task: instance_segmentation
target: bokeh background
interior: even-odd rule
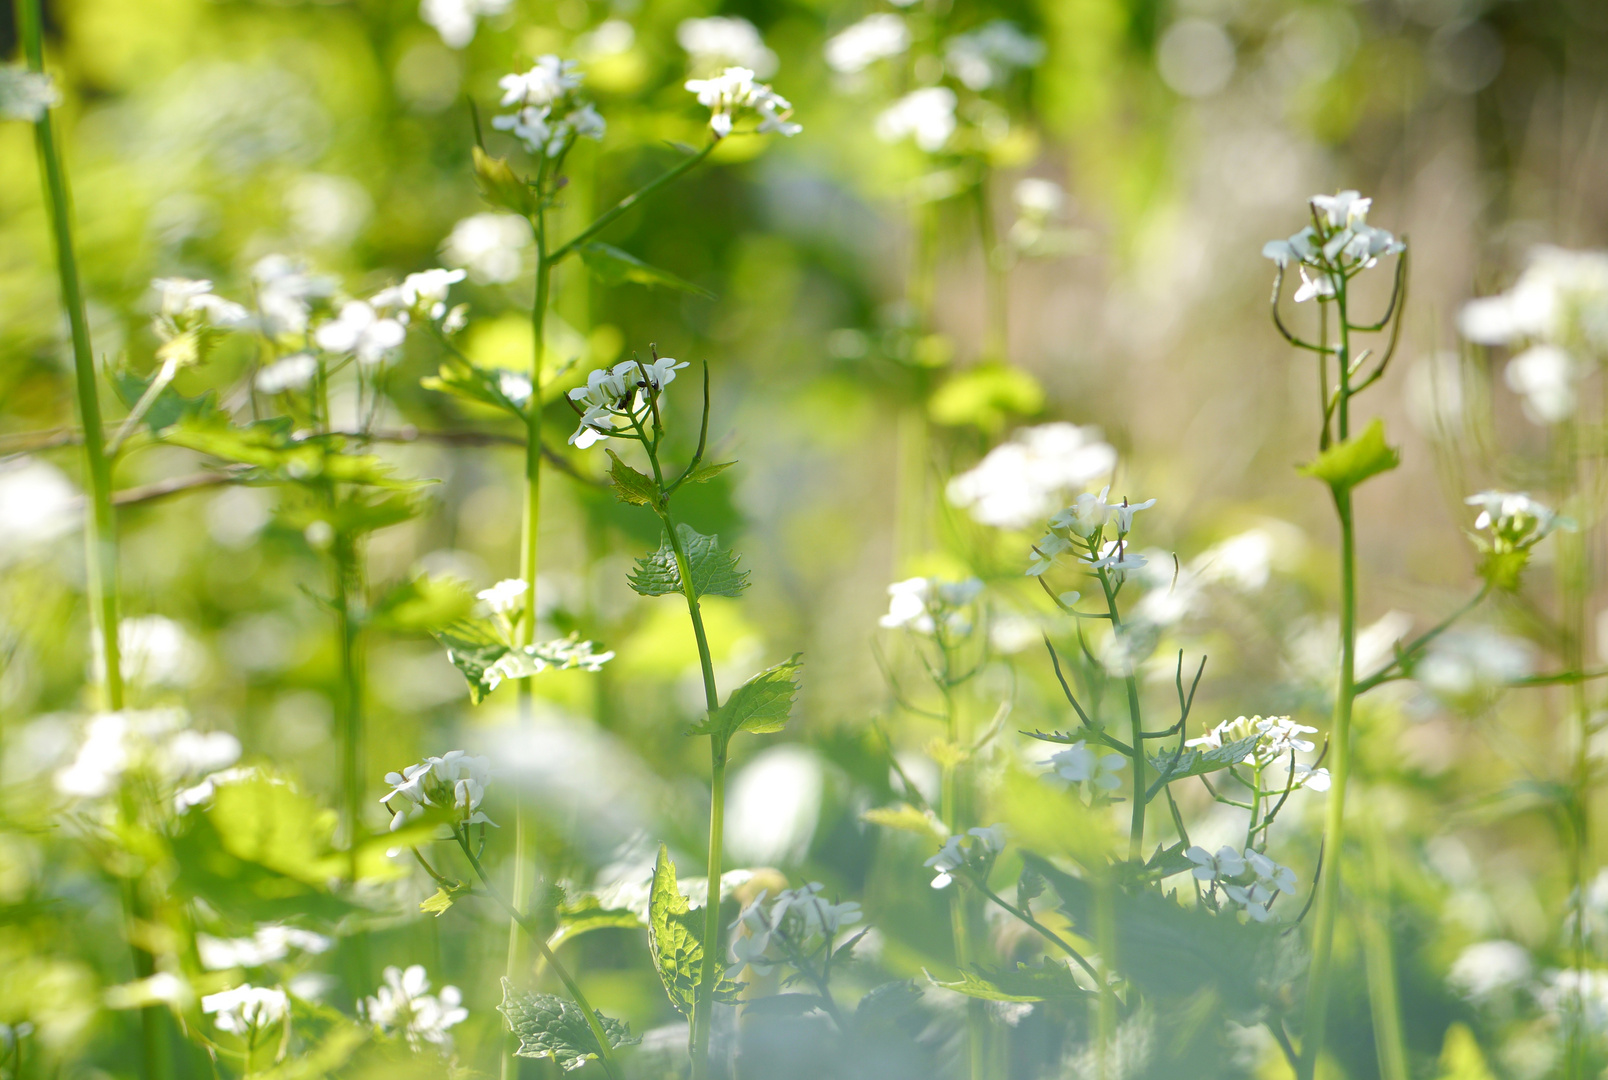
[[[984,718],[1011,696],[1014,728],[1066,725],[1037,640],[1049,603],[1021,579],[1031,533],[982,526],[945,499],[945,482],[1019,427],[1059,420],[1098,426],[1120,455],[1117,490],[1160,502],[1142,518],[1145,544],[1189,560],[1229,537],[1258,536],[1249,572],[1168,632],[1192,657],[1211,652],[1198,716],[1293,713],[1322,725],[1335,537],[1327,498],[1293,469],[1316,445],[1312,365],[1268,325],[1265,241],[1300,228],[1311,193],[1355,186],[1376,199],[1370,220],[1411,241],[1411,301],[1397,360],[1371,397],[1405,463],[1359,496],[1364,619],[1379,645],[1431,624],[1475,587],[1463,495],[1486,486],[1547,486],[1548,439],[1503,384],[1501,360],[1460,346],[1455,316],[1465,300],[1509,285],[1532,244],[1603,247],[1608,229],[1608,7],[1595,0],[959,0],[910,8],[910,49],[851,72],[827,63],[826,41],[880,7],[829,0],[542,2],[436,5],[433,27],[410,0],[62,0],[44,5],[97,356],[107,367],[152,367],[152,277],[211,278],[222,295],[249,300],[252,266],[267,253],[297,254],[359,296],[430,265],[467,267],[465,351],[487,366],[529,366],[532,254],[525,232],[478,201],[470,169],[471,101],[489,116],[500,76],[549,51],[578,58],[609,133],[573,153],[559,232],[573,229],[669,164],[707,119],[680,85],[706,58],[688,54],[686,20],[726,14],[757,27],[801,135],[730,143],[706,167],[613,225],[605,239],[705,289],[708,296],[588,280],[577,261],[561,270],[548,342],[573,375],[648,349],[711,366],[718,453],[742,464],[686,497],[688,520],[740,550],[755,587],[740,601],[706,603],[723,685],[801,649],[809,675],[789,733],[739,748],[730,813],[734,864],[777,867],[900,918],[879,930],[885,970],[908,975],[943,951],[943,909],[927,892],[918,843],[859,820],[893,795],[870,718],[882,718],[918,775],[927,729],[893,705],[876,654],[909,660],[877,625],[889,582],[921,572],[989,580],[996,653],[968,705]],[[562,447],[582,479],[548,474],[539,594],[546,622],[618,651],[601,676],[566,673],[543,682],[536,734],[510,739],[511,695],[471,708],[459,676],[428,637],[374,632],[369,643],[372,777],[453,745],[494,751],[544,809],[543,854],[554,874],[606,884],[640,871],[660,838],[696,867],[708,797],[698,746],[680,735],[701,702],[695,656],[674,599],[638,599],[624,584],[630,559],[656,543],[657,524],[599,487],[602,462]],[[1393,890],[1411,1049],[1435,1069],[1453,1022],[1477,1031],[1494,1075],[1543,1076],[1556,1064],[1534,995],[1496,1018],[1446,977],[1469,943],[1510,939],[1553,967],[1569,884],[1554,818],[1513,784],[1560,774],[1569,745],[1556,692],[1461,696],[1410,685],[1364,716],[1362,817],[1399,869]],[[336,787],[331,731],[336,655],[327,616],[307,595],[328,573],[266,489],[216,485],[123,511],[124,609],[154,640],[141,703],[184,702],[197,720],[326,793]],[[89,666],[76,451],[31,436],[72,425],[71,367],[28,126],[0,124],[0,694],[9,813],[41,793],[70,751]],[[128,1022],[86,988],[127,978],[111,888],[87,858],[36,830],[0,831],[1,953],[41,963],[39,985],[0,974],[0,1010],[52,993],[67,1075],[127,1074]],[[427,515],[372,538],[368,574],[376,592],[423,569],[487,587],[517,565],[520,451],[419,441],[384,448],[404,474],[435,479]],[[1043,47],[1035,61],[985,74],[944,150],[878,137],[877,114],[944,64],[943,38],[1005,19]],[[480,1066],[489,1068],[502,934],[493,918],[398,925],[375,938],[378,960],[420,960],[466,990]],[[418,386],[442,358],[421,336],[389,370],[383,429],[496,430],[499,421]],[[633,945],[603,934],[583,950],[597,1000],[646,1028],[668,1012]],[[1527,672],[1548,670],[1552,575],[1540,565],[1525,596],[1480,614]],[[1338,1054],[1346,1075],[1375,1075],[1360,969],[1351,971]],[[237,388],[254,355],[243,339],[180,380],[182,393]],[[155,447],[122,463],[121,489],[196,473],[196,455]],[[1066,201],[1036,217],[1015,198],[1024,177],[1060,184]],[[15,27],[0,20],[0,55],[15,53]],[[990,273],[1008,301],[990,321]],[[1387,275],[1363,295],[1383,305]]]

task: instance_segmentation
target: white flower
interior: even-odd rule
[[[159,328],[169,337],[188,326],[197,325],[215,329],[236,329],[249,322],[249,313],[243,306],[214,295],[212,281],[177,278],[157,278],[150,283],[160,296]]]
[[[962,846],[964,837],[956,835],[947,839],[938,853],[925,861],[924,865],[935,869],[937,873],[931,884],[934,889],[946,888],[953,880],[953,872],[965,865],[967,858]]]
[[[281,1020],[288,1011],[288,998],[283,990],[276,988],[260,988],[245,984],[238,987],[201,997],[202,1013],[214,1016],[214,1023],[220,1030],[240,1036],[247,1036],[255,1029],[265,1028]]]
[[[755,71],[744,67],[728,67],[719,75],[711,78],[687,80],[684,87],[695,94],[699,103],[711,110],[710,128],[718,139],[731,134],[735,119],[745,111],[752,111],[760,120],[756,130],[761,133],[775,132],[790,137],[802,130],[800,125],[789,122],[792,105],[765,84],[755,82]]]
[[[1282,757],[1294,751],[1311,752],[1316,748],[1312,741],[1300,737],[1305,734],[1315,733],[1318,729],[1296,723],[1288,716],[1265,717],[1253,718],[1252,722],[1261,738],[1257,748],[1259,754],[1272,758]]]
[[[989,853],[996,854],[1003,852],[1006,846],[1008,835],[1008,829],[1002,822],[986,827],[975,827],[968,830],[968,835],[974,837],[983,850]]]
[[[260,369],[255,378],[256,390],[268,396],[306,388],[312,381],[318,370],[317,358],[302,351],[283,358]]]
[[[729,947],[729,953],[733,962],[726,975],[735,979],[743,967],[751,967],[757,975],[767,974],[774,965],[767,962],[766,955],[770,945],[771,924],[762,907],[769,890],[763,890],[753,902],[743,909],[738,918],[730,927],[731,931],[746,930],[742,935],[733,934]]]
[[[1457,700],[1478,691],[1492,689],[1534,674],[1533,646],[1528,642],[1485,627],[1474,626],[1452,629],[1436,638],[1412,668],[1412,678],[1442,697]]]
[[[1465,948],[1453,963],[1448,973],[1447,983],[1461,995],[1478,1002],[1487,1001],[1507,991],[1518,988],[1529,981],[1533,973],[1533,963],[1529,953],[1522,945],[1506,940],[1492,940],[1473,944]]]
[[[1522,397],[1525,413],[1531,421],[1541,425],[1555,424],[1573,415],[1577,404],[1577,385],[1591,372],[1587,366],[1578,362],[1568,351],[1550,344],[1538,344],[1530,347],[1511,359],[1505,368],[1504,377],[1509,388]]]
[[[407,275],[401,284],[383,290],[370,299],[370,304],[378,311],[392,315],[405,323],[413,312],[420,311],[433,320],[440,320],[447,312],[446,301],[451,285],[464,280],[466,270],[432,269]]]
[[[1497,296],[1473,300],[1463,308],[1458,325],[1465,339],[1482,344],[1515,344],[1526,341],[1550,344],[1590,354],[1608,350],[1608,252],[1572,252],[1547,245],[1531,250],[1527,267],[1510,290]]]
[[[970,622],[962,610],[980,595],[984,586],[979,579],[969,578],[959,582],[950,582],[918,577],[895,583],[887,587],[890,598],[889,612],[879,619],[879,625],[888,629],[902,628],[924,635],[934,634],[940,625],[952,633],[965,634],[970,630]]]
[[[1116,463],[1116,451],[1102,439],[1100,428],[1060,422],[1019,429],[1008,440],[993,449],[973,468],[952,478],[945,491],[951,504],[966,509],[977,522],[999,528],[1024,529],[1050,515],[1067,493],[1111,472]]]
[[[445,44],[453,49],[462,49],[473,40],[479,18],[503,14],[509,7],[513,0],[421,0],[419,12],[421,20],[436,30]]]
[[[30,71],[21,65],[0,63],[0,120],[8,119],[36,122],[43,118],[47,110],[59,104],[61,99],[49,75]]]
[[[511,214],[487,212],[470,216],[457,222],[442,247],[443,257],[448,263],[466,268],[475,281],[485,284],[507,283],[516,279],[522,270],[522,251],[533,243],[530,225],[525,219]]]
[[[256,287],[257,304],[262,320],[264,332],[271,336],[303,334],[307,326],[312,302],[330,297],[338,284],[332,276],[311,274],[301,262],[281,254],[270,254],[258,260],[251,271]]]
[[[1475,522],[1476,530],[1490,530],[1500,551],[1531,546],[1559,527],[1572,532],[1576,526],[1572,520],[1557,514],[1545,505],[1523,493],[1513,493],[1487,490],[1466,498],[1467,505],[1480,507],[1481,511]]]
[[[907,94],[878,115],[874,126],[877,136],[885,142],[898,142],[912,137],[919,148],[930,154],[942,149],[956,128],[956,95],[947,87],[935,86],[918,89]]]
[[[437,995],[429,994],[430,982],[423,965],[410,965],[405,971],[394,966],[385,967],[383,974],[384,982],[372,997],[365,998],[359,1005],[360,1016],[384,1032],[404,1035],[411,1048],[418,1051],[425,1042],[437,1046],[444,1054],[451,1052],[452,1040],[448,1030],[468,1017],[468,1012],[462,1005],[462,993],[454,986],[444,986]]]
[[[579,449],[584,449],[621,428],[645,421],[650,411],[649,394],[658,395],[674,380],[676,371],[689,365],[664,356],[648,364],[633,360],[623,361],[608,369],[596,369],[589,374],[586,385],[569,390],[568,398],[581,414],[580,425],[567,441]]]
[[[1184,853],[1187,859],[1196,864],[1191,872],[1196,879],[1208,883],[1237,877],[1245,873],[1246,861],[1236,849],[1225,845],[1214,855],[1197,845],[1189,847]]]
[[[385,780],[393,789],[379,800],[393,813],[390,831],[396,831],[409,821],[422,815],[426,806],[450,807],[458,811],[458,820],[464,824],[494,824],[479,808],[491,778],[489,758],[469,755],[462,750],[453,750],[439,757],[430,757],[399,772],[386,773]]]
[[[869,15],[830,38],[825,44],[825,58],[829,67],[842,74],[857,74],[878,61],[903,54],[909,48],[910,36],[904,19],[898,15],[884,12]]]
[[[1119,505],[1114,508],[1114,517],[1117,524],[1117,531],[1120,536],[1126,535],[1132,528],[1133,517],[1136,512],[1150,508],[1155,505],[1157,500],[1153,498],[1140,503],[1131,503],[1126,499]]]
[[[354,299],[343,305],[337,318],[321,325],[314,334],[314,340],[321,349],[336,353],[353,353],[360,364],[371,366],[388,360],[402,344],[406,335],[406,327],[397,319],[380,316],[369,303]]]
[[[730,65],[750,69],[759,77],[766,77],[774,73],[777,67],[777,55],[765,45],[757,28],[748,20],[739,16],[714,16],[703,18],[691,18],[681,21],[676,32],[677,43],[689,54],[693,67],[699,70],[722,70]]]
[[[1316,768],[1306,764],[1297,763],[1293,769],[1294,785],[1298,787],[1323,792],[1330,790],[1332,779],[1328,769],[1320,767]]]
[[[1309,201],[1331,228],[1345,228],[1366,223],[1366,216],[1371,206],[1372,198],[1363,198],[1357,190],[1344,190],[1332,196],[1315,194]]]
[[[1299,268],[1301,283],[1294,295],[1295,302],[1300,303],[1314,298],[1327,299],[1336,296],[1335,284],[1326,272],[1318,271],[1313,277],[1308,275],[1305,266]]]
[[[528,72],[509,74],[499,79],[499,85],[505,92],[499,104],[503,107],[517,106],[521,108],[551,106],[581,85],[582,76],[574,72],[576,62],[564,60],[553,54],[539,56]]]
[[[1111,517],[1112,507],[1107,501],[1110,489],[1108,484],[1097,495],[1088,493],[1080,494],[1071,506],[1049,520],[1052,528],[1066,529],[1085,539],[1090,539],[1108,523]]]
[[[1101,548],[1098,557],[1090,563],[1091,568],[1109,570],[1116,574],[1121,574],[1143,568],[1149,562],[1145,555],[1137,552],[1120,540],[1112,540],[1104,543]]]
[[[182,688],[193,684],[205,669],[207,656],[204,647],[179,623],[164,616],[154,614],[123,619],[119,625],[118,646],[120,654],[120,669],[126,681],[154,687]],[[91,665],[97,679],[101,678],[105,665],[101,637],[97,634],[91,637]]]
[[[1277,863],[1262,852],[1247,849],[1244,853],[1246,863],[1259,880],[1270,888],[1288,895],[1293,895],[1299,886],[1293,870]]]
[[[1256,731],[1254,719],[1242,716],[1232,720],[1224,720],[1202,736],[1186,741],[1185,746],[1206,751],[1216,750],[1248,737]],[[1255,760],[1254,751],[1241,760],[1249,764]]]
[[[957,79],[971,90],[980,92],[1005,82],[1015,70],[1036,66],[1044,59],[1045,47],[1042,42],[1023,33],[1015,24],[1005,20],[995,20],[978,29],[949,39],[945,46],[946,66]]]
[[[1337,194],[1312,196],[1310,203],[1319,218],[1322,233],[1308,226],[1285,240],[1270,241],[1263,247],[1263,255],[1283,268],[1293,261],[1301,265],[1302,285],[1296,295],[1297,301],[1334,296],[1335,287],[1329,269],[1348,272],[1376,265],[1379,257],[1402,252],[1406,247],[1387,231],[1367,225],[1366,216],[1372,202],[1355,191],[1343,191]],[[1307,277],[1306,266],[1318,271],[1315,277]]]
[[[477,593],[477,598],[485,602],[495,614],[505,615],[524,611],[524,598],[529,589],[528,583],[521,579],[504,579],[491,587]]]
[[[251,937],[225,939],[202,933],[196,935],[197,950],[203,967],[211,972],[239,967],[258,967],[284,959],[292,948],[316,954],[328,951],[334,944],[330,938],[302,929],[275,924],[259,926]]]
[[[1101,754],[1081,739],[1041,763],[1052,766],[1055,775],[1070,783],[1089,783],[1095,788],[1107,791],[1120,787],[1121,781],[1115,772],[1125,766],[1126,760],[1122,755],[1114,753]]]

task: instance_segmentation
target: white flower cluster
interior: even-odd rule
[[[973,827],[964,835],[952,835],[944,843],[939,852],[925,861],[924,865],[937,871],[930,887],[941,890],[953,882],[956,871],[973,864],[984,868],[1005,849],[1007,839],[1006,826],[997,823],[987,827]]]
[[[159,296],[159,310],[153,325],[159,337],[168,342],[188,330],[204,329],[226,331],[246,327],[250,321],[250,313],[244,306],[213,294],[213,282],[204,279],[158,278],[150,283]]]
[[[1012,249],[1026,255],[1053,254],[1060,250],[1053,241],[1066,242],[1067,234],[1054,231],[1051,227],[1067,206],[1067,195],[1064,189],[1054,181],[1039,177],[1026,177],[1017,182],[1013,190],[1013,199],[1019,215],[1011,227],[1008,237]]]
[[[970,578],[957,582],[917,577],[892,584],[888,588],[890,599],[889,612],[879,619],[879,625],[888,629],[904,628],[922,635],[934,635],[941,626],[947,633],[962,636],[969,632],[972,624],[964,609],[981,595],[984,585],[978,578]]]
[[[910,34],[903,17],[892,13],[872,13],[838,33],[826,41],[824,53],[827,65],[841,74],[856,75],[878,61],[903,54],[910,45]]]
[[[710,128],[717,139],[731,135],[735,118],[751,111],[758,119],[757,134],[778,133],[789,138],[802,130],[801,125],[790,121],[792,107],[789,101],[774,92],[769,85],[755,81],[755,71],[745,67],[728,67],[720,75],[705,79],[686,80],[685,88],[696,95],[699,104],[711,110]]]
[[[449,1029],[467,1018],[468,1012],[462,1005],[462,995],[458,988],[450,985],[442,987],[438,995],[429,993],[431,985],[425,968],[420,965],[411,965],[404,970],[389,965],[383,972],[384,982],[373,996],[365,998],[359,1005],[359,1015],[385,1033],[403,1035],[413,1051],[421,1050],[426,1043],[438,1047],[444,1055],[451,1052],[452,1040]]]
[[[1190,846],[1184,854],[1194,866],[1191,872],[1197,880],[1220,889],[1254,921],[1265,922],[1275,919],[1270,909],[1278,894],[1292,895],[1297,891],[1298,882],[1294,871],[1277,863],[1265,854],[1248,847],[1242,852],[1228,846],[1221,847],[1215,855],[1198,846]]]
[[[945,61],[950,73],[970,90],[980,92],[1004,83],[1015,71],[1036,66],[1043,60],[1046,50],[1043,42],[1026,34],[1009,20],[994,20],[975,30],[952,37],[945,43]]]
[[[787,953],[801,954],[812,939],[835,936],[842,927],[859,922],[863,915],[857,902],[830,903],[821,896],[824,886],[816,881],[800,888],[780,892],[766,912],[764,905],[768,891],[763,891],[740,914],[730,927],[733,933],[729,954],[733,962],[726,975],[734,979],[744,966],[751,967],[756,974],[766,974],[777,964],[788,959]]]
[[[1489,490],[1467,497],[1465,503],[1480,509],[1474,525],[1476,530],[1489,531],[1494,549],[1500,552],[1528,549],[1557,528],[1573,530],[1575,526],[1569,518],[1561,516],[1527,494]]]
[[[1529,264],[1510,290],[1502,294],[1469,302],[1460,314],[1459,327],[1466,340],[1485,345],[1527,346],[1509,361],[1504,375],[1510,388],[1522,396],[1528,416],[1537,424],[1554,424],[1575,413],[1578,386],[1608,351],[1608,252],[1575,252],[1543,245],[1530,252]]]
[[[1083,549],[1076,557],[1091,571],[1105,570],[1117,575],[1145,567],[1146,557],[1127,548],[1126,537],[1132,530],[1134,515],[1155,505],[1156,499],[1131,504],[1125,497],[1120,504],[1108,502],[1110,489],[1107,485],[1098,495],[1087,493],[1079,495],[1071,505],[1050,519],[1048,533],[1035,544],[1027,575],[1038,576],[1049,570],[1059,555],[1076,550],[1080,541]],[[1115,525],[1115,539],[1104,540],[1106,527]]]
[[[241,747],[234,735],[224,732],[201,733],[187,728],[185,715],[177,710],[125,711],[99,714],[91,719],[73,762],[54,776],[56,791],[73,798],[98,798],[112,793],[127,773],[142,769],[156,778],[170,783],[227,766],[239,758]]]
[[[958,100],[953,90],[943,86],[930,86],[911,91],[879,114],[875,122],[874,131],[883,142],[894,143],[913,138],[918,148],[927,153],[935,153],[943,149],[957,128],[956,109]]]
[[[419,12],[421,20],[436,30],[445,44],[453,49],[462,49],[472,41],[480,18],[503,14],[510,6],[513,0],[421,0]]]
[[[574,71],[575,63],[549,54],[540,57],[528,72],[505,75],[498,82],[504,93],[500,103],[503,108],[514,107],[515,113],[493,117],[492,124],[497,130],[508,131],[523,142],[532,153],[556,157],[563,153],[578,136],[601,141],[606,129],[605,121],[590,102],[581,100],[576,93],[583,77]]]
[[[338,282],[334,277],[312,273],[302,261],[280,254],[270,254],[259,260],[251,269],[263,331],[270,337],[302,334],[306,331],[314,305],[328,300],[337,290]]]
[[[275,924],[258,926],[252,936],[239,938],[220,938],[203,933],[196,934],[196,945],[202,965],[208,971],[259,967],[284,959],[292,948],[316,954],[328,951],[334,944],[330,938],[307,930]]]
[[[1024,529],[1049,515],[1070,492],[1110,473],[1116,464],[1116,450],[1103,440],[1099,427],[1052,423],[1017,430],[1009,440],[990,450],[975,467],[954,477],[945,489],[949,502],[968,511],[977,522],[999,528]]]
[[[389,829],[396,831],[409,821],[421,816],[427,806],[449,806],[456,811],[461,824],[494,824],[479,808],[492,775],[489,760],[485,757],[469,755],[462,750],[453,750],[439,757],[430,757],[399,772],[386,773],[384,780],[394,788],[379,800],[394,814]]]
[[[214,1023],[220,1030],[243,1037],[279,1022],[288,1013],[289,1001],[284,989],[266,988],[244,984],[234,988],[201,997],[201,1011],[214,1017]]]
[[[474,281],[485,284],[502,284],[515,280],[523,269],[524,250],[533,244],[533,236],[529,222],[516,214],[486,212],[472,215],[457,222],[440,248],[444,259],[449,264],[465,268]]]
[[[589,374],[586,385],[569,390],[568,399],[581,417],[579,426],[567,441],[579,449],[584,449],[620,430],[645,423],[651,411],[651,404],[675,378],[676,371],[689,366],[668,356],[645,363],[634,360],[620,362],[609,369],[596,369]]]
[[[1211,752],[1253,736],[1258,740],[1240,762],[1261,770],[1296,753],[1312,753],[1316,745],[1304,736],[1316,733],[1318,729],[1297,723],[1289,716],[1241,716],[1231,720],[1222,721],[1202,736],[1186,741],[1185,746]],[[1327,792],[1330,786],[1330,775],[1327,769],[1298,763],[1293,766],[1292,786]]]
[[[36,122],[43,118],[47,110],[59,104],[61,98],[49,75],[31,71],[19,64],[0,64],[0,120],[9,119]]]
[[[522,579],[514,578],[501,580],[489,588],[478,592],[476,597],[485,603],[494,615],[508,619],[509,616],[516,616],[524,611],[525,597],[529,590],[529,584]]]
[[[678,25],[676,33],[677,42],[688,54],[694,72],[715,72],[733,66],[750,69],[759,77],[768,77],[776,71],[778,62],[776,54],[766,46],[758,30],[752,22],[739,16],[713,16],[685,19]]]
[[[1053,775],[1070,784],[1088,784],[1102,792],[1117,789],[1121,782],[1116,772],[1126,764],[1127,759],[1120,754],[1112,752],[1102,754],[1081,739],[1039,763],[1051,766]]]
[[[1316,222],[1285,240],[1268,241],[1262,252],[1282,269],[1292,262],[1296,263],[1303,282],[1294,296],[1297,303],[1314,298],[1326,300],[1336,295],[1338,284],[1364,269],[1374,267],[1381,256],[1400,254],[1406,247],[1387,231],[1368,225],[1365,219],[1373,201],[1354,190],[1346,190],[1332,196],[1314,195],[1309,202]]]

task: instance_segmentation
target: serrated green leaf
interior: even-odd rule
[[[703,911],[695,913],[677,885],[674,865],[665,846],[661,845],[657,858],[649,905],[649,940],[651,953],[670,1002],[682,1014],[690,1017],[696,997],[704,956],[702,933]],[[715,1001],[733,1003],[742,986],[721,975],[714,991]]]
[[[632,505],[655,505],[660,497],[659,487],[651,478],[625,463],[610,449],[604,449],[613,463],[609,472],[616,498],[620,501]]]
[[[432,914],[438,917],[452,907],[455,902],[456,892],[445,887],[438,887],[437,892],[419,904],[419,910],[423,913]]]
[[[669,272],[653,266],[622,250],[601,242],[593,241],[580,245],[579,252],[588,269],[601,280],[610,285],[633,283],[651,287],[666,288],[712,299],[715,294]]]
[[[926,837],[936,837],[941,840],[947,839],[948,831],[931,812],[925,812],[907,803],[899,803],[891,806],[870,809],[861,813],[861,820],[871,824],[913,833]]]
[[[736,465],[737,461],[727,461],[700,466],[685,477],[683,484],[695,484],[708,482],[728,469]]]
[[[1382,420],[1376,418],[1362,433],[1323,451],[1317,459],[1300,469],[1302,474],[1321,480],[1338,493],[1355,487],[1371,477],[1398,467],[1400,460],[1396,450],[1386,445]]]
[[[1070,1001],[1092,996],[1093,992],[1081,986],[1069,968],[1058,962],[1047,960],[1043,964],[1032,966],[1018,963],[1014,969],[989,970],[979,966],[972,971],[963,972],[960,979],[951,981],[937,979],[928,972],[927,977],[935,985],[976,999],[1006,1002]]]
[[[739,596],[748,586],[748,572],[737,568],[738,557],[718,545],[718,536],[705,536],[684,523],[675,526],[686,555],[695,595]],[[636,568],[628,579],[632,589],[645,597],[681,593],[682,586],[673,548],[665,535],[657,552],[638,559]]]
[[[1224,769],[1241,762],[1254,751],[1261,735],[1255,734],[1211,750],[1186,749],[1182,754],[1163,754],[1149,759],[1156,777],[1145,795],[1147,803],[1156,797],[1164,785],[1186,778]]]
[[[497,1010],[504,1015],[510,1031],[520,1039],[520,1047],[514,1052],[519,1056],[534,1058],[550,1058],[566,1071],[578,1068],[589,1059],[603,1056],[599,1044],[581,1009],[575,1003],[555,996],[518,990],[506,977],[502,979],[503,1001]],[[597,1018],[612,1049],[640,1041],[630,1036],[628,1024],[598,1013]]]
[[[486,620],[461,619],[432,634],[447,648],[449,659],[464,676],[469,686],[472,703],[479,704],[504,681],[530,677],[549,670],[581,669],[594,672],[615,655],[611,652],[594,652],[593,643],[573,634],[568,637],[516,648],[504,642],[498,627]]]
[[[424,388],[493,407],[523,419],[525,405],[529,398],[530,376],[499,368],[483,368],[462,363],[442,364],[436,376],[426,376],[420,380],[420,385]]]
[[[757,734],[781,731],[787,723],[798,687],[796,677],[802,666],[802,654],[795,653],[792,657],[757,674],[733,691],[723,705],[693,726],[688,734],[708,734],[722,745],[741,730]]]

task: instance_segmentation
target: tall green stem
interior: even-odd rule
[[[1381,1080],[1410,1080],[1401,1016],[1395,959],[1391,928],[1390,873],[1390,856],[1381,825],[1376,820],[1376,827],[1369,831],[1366,847],[1369,908],[1358,921],[1364,950],[1368,990]]]
[[[1001,259],[991,200],[991,170],[985,166],[973,190],[984,265],[987,305],[982,356],[985,361],[1006,362],[1009,350],[1008,329],[1008,305],[1009,291],[1007,273]]]
[[[939,816],[952,833],[963,834],[970,824],[966,794],[963,790],[959,763],[954,759],[965,739],[953,684],[953,656],[948,644],[941,641],[944,661],[942,669],[947,741],[952,751],[941,766]],[[969,892],[958,887],[950,890],[950,918],[956,966],[963,978],[975,960],[971,944],[972,906]],[[980,1001],[967,1000],[967,1019],[969,1074],[973,1080],[983,1080],[988,1074],[986,1013]]]
[[[530,399],[526,411],[526,441],[524,507],[519,576],[527,583],[526,604],[516,629],[516,642],[525,647],[535,642],[541,482],[542,380],[545,357],[545,316],[550,300],[551,259],[547,250],[545,209],[538,209],[532,217],[536,254],[535,281],[532,315],[533,350]],[[522,792],[515,791],[514,860],[510,899],[515,911],[524,911],[534,889],[534,868],[528,853],[534,838],[534,823]],[[516,979],[525,968],[528,955],[518,921],[510,924],[505,967],[507,978]],[[522,679],[518,692],[518,718],[522,730],[528,730],[534,715],[533,679]],[[512,1080],[518,1074],[517,1039],[509,1034],[501,1066],[501,1080]]]
[[[1147,775],[1147,761],[1143,747],[1142,715],[1136,677],[1130,673],[1125,680],[1126,691],[1131,724],[1132,810],[1131,808],[1129,859],[1133,860],[1142,857],[1146,811]],[[1122,624],[1109,573],[1103,570],[1097,572],[1107,604],[1113,635],[1122,634]]]
[[[711,799],[702,966],[689,1036],[693,1080],[705,1080],[710,1074],[708,1059],[714,1001],[713,994],[721,973],[720,916],[720,884],[723,855],[723,830],[727,745],[725,740],[711,736]],[[712,713],[720,706],[710,651],[689,563],[682,541],[668,512],[660,509],[660,516],[673,550],[699,653],[707,709]]]
[[[49,110],[45,110],[33,127],[56,258],[62,299],[68,317],[74,361],[76,391],[91,498],[87,536],[88,596],[104,659],[103,706],[116,712],[125,706],[118,635],[118,566],[116,524],[111,499],[111,462],[105,451],[105,437],[99,403],[97,377],[76,258],[69,187]],[[17,6],[22,42],[30,71],[44,73],[40,0],[20,0]]]
[[[1590,845],[1591,738],[1592,726],[1585,682],[1577,679],[1570,688],[1570,713],[1573,723],[1570,771],[1570,798],[1567,809],[1570,878],[1573,892],[1573,916],[1568,947],[1576,979],[1567,1017],[1565,1078],[1579,1080],[1586,1075],[1586,1033],[1585,970],[1588,958],[1586,922]],[[1560,533],[1560,605],[1563,617],[1564,670],[1581,673],[1585,668],[1586,606],[1591,592],[1590,533],[1594,511],[1587,500],[1578,500],[1579,531]],[[1579,423],[1569,423],[1561,434],[1562,477],[1577,490],[1581,487],[1580,463],[1585,452]]]
[[[1356,615],[1356,562],[1352,498],[1349,487],[1333,492],[1341,539],[1340,574],[1340,625],[1341,653],[1331,731],[1332,783],[1325,810],[1324,861],[1313,930],[1312,959],[1309,974],[1300,1071],[1300,1080],[1312,1080],[1324,1041],[1331,973],[1334,929],[1338,910],[1344,828],[1344,808],[1352,757],[1351,726],[1355,688]],[[1337,281],[1336,298],[1339,339],[1337,351],[1338,372],[1337,437],[1342,442],[1349,438],[1350,356],[1345,282]]]
[[[361,654],[362,580],[356,537],[342,532],[336,534],[333,543],[334,571],[334,593],[341,677],[338,705],[340,741],[340,782],[343,831],[349,848],[350,876],[355,882],[358,872],[358,843],[361,831],[361,803],[363,788],[363,659]]]

